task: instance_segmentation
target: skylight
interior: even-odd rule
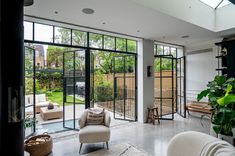
[[[220,8],[226,5],[231,4],[232,3],[228,0],[199,0],[202,2],[206,4],[215,9],[218,8]]]

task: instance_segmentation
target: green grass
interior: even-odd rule
[[[53,92],[48,96],[48,100],[51,100],[49,101],[57,103],[62,106],[63,104],[63,92]],[[67,96],[67,101],[72,102],[73,102],[73,97],[71,96]],[[80,103],[84,104],[84,101],[83,101],[79,99],[74,100],[77,102],[75,103]],[[66,105],[70,105],[72,104],[66,103]]]

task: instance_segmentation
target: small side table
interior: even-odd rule
[[[155,108],[148,108],[148,112],[147,121],[145,122],[149,123],[153,123],[154,126],[155,123],[156,118],[158,120],[158,124],[160,124],[160,121],[158,111],[158,107],[153,107]]]

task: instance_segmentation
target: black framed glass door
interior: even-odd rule
[[[87,95],[90,89],[88,88],[86,83],[88,82],[86,78],[90,76],[87,72],[86,60],[88,52],[84,49],[80,49],[74,51],[68,52],[64,52],[63,55],[63,77],[64,75],[63,82],[64,89],[63,98],[63,126],[64,128],[75,129],[79,129],[78,122],[78,120],[81,114],[84,110],[84,109],[88,108],[86,95]],[[88,66],[89,68],[89,63]]]
[[[182,57],[178,58],[177,59],[177,110],[178,114],[185,118],[186,116],[186,91],[185,74],[185,56]]]
[[[114,115],[114,119],[126,120],[131,121],[136,121],[137,119],[137,114],[136,87],[136,56],[130,55],[122,55],[120,56],[116,56],[113,58],[113,62],[114,90],[114,104],[113,109]]]
[[[154,85],[155,92],[154,90],[155,103],[154,101],[156,107],[157,106],[159,111],[160,119],[164,119],[173,120],[174,118],[175,98],[174,93],[175,95],[174,72],[174,60],[172,55],[157,55],[156,57],[155,55],[154,66],[154,83],[155,87]]]
[[[31,135],[35,132],[36,128],[35,122],[34,121],[36,120],[35,109],[35,51],[33,48],[25,46],[24,48],[25,56],[24,71],[25,69],[24,79],[25,77],[25,126],[26,124],[25,131],[25,137],[27,137]]]

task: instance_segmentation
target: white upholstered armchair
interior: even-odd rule
[[[105,111],[104,116],[104,124],[94,125],[87,125],[87,118],[88,110],[85,110],[82,114],[79,121],[80,130],[79,133],[79,140],[81,144],[80,146],[79,153],[81,152],[82,146],[85,143],[94,143],[105,142],[108,150],[108,142],[110,139],[110,124],[111,120],[109,112]]]

